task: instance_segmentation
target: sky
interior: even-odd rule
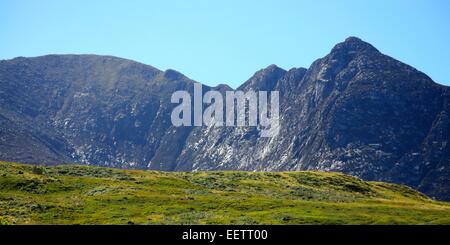
[[[224,83],[236,88],[259,70],[273,63],[287,70],[293,67],[308,67],[315,60],[326,55],[336,43],[342,42],[349,36],[356,36],[370,43],[383,52],[426,73],[436,82],[450,86],[450,0],[322,0],[309,1],[291,0],[188,0],[140,1],[90,0],[0,0],[0,59],[9,59],[20,56],[30,57],[51,54],[90,54],[111,55],[139,61],[162,70],[175,69],[194,80],[211,86]]]

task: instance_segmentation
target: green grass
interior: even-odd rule
[[[52,167],[37,167],[30,165],[0,162],[0,224],[450,224],[450,204],[432,200],[420,193],[405,186],[376,182],[366,182],[344,174],[325,172],[239,172],[235,171],[201,172],[194,173],[127,170],[68,165]]]

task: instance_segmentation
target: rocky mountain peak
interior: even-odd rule
[[[172,80],[176,80],[184,78],[184,75],[181,73],[175,70],[171,69],[167,69],[164,73],[164,77],[167,79]]]
[[[331,52],[331,54],[338,52],[358,53],[361,52],[368,52],[375,53],[373,52],[379,53],[379,52],[375,47],[359,38],[355,37],[349,37],[343,42],[339,43],[335,45]]]
[[[234,90],[228,85],[226,84],[218,84],[218,85],[214,87],[214,89],[219,91],[221,92]]]
[[[265,68],[258,71],[248,80],[241,86],[240,85],[239,89],[246,90],[250,89],[257,90],[269,90],[273,89],[276,85],[277,81],[286,74],[287,71],[273,64]]]
[[[312,74],[312,80],[317,81],[328,82],[332,81],[340,83],[343,81],[348,81],[348,78],[355,76],[360,71],[368,72],[373,70],[377,70],[379,75],[386,70],[401,70],[400,66],[407,66],[381,53],[372,45],[356,37],[349,37],[342,42],[335,45],[332,49],[329,54],[322,58],[315,61],[311,66],[309,70]],[[345,87],[346,83],[340,85]]]

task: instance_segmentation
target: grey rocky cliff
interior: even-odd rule
[[[287,71],[273,65],[259,71],[237,89],[244,90],[277,90],[280,94],[280,134],[272,138],[262,138],[258,127],[173,127],[169,117],[174,106],[170,102],[170,95],[177,90],[193,91],[193,81],[174,70],[160,71],[155,68],[128,60],[105,56],[80,55],[48,56],[0,61],[0,160],[51,164],[72,162],[124,168],[136,168],[177,171],[220,170],[254,170],[263,171],[308,170],[340,171],[369,180],[376,180],[407,184],[439,199],[450,200],[450,117],[450,88],[435,83],[423,73],[380,52],[371,45],[352,36],[334,47],[328,55],[315,61],[309,68],[294,68]],[[224,92],[232,89],[224,84],[215,88],[204,86],[204,92],[213,89]]]

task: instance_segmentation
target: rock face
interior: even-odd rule
[[[186,140],[191,128],[183,128],[173,129],[170,119],[172,108],[169,97],[173,91],[192,88],[193,82],[178,72],[171,70],[163,72],[152,67],[127,60],[113,57],[93,56],[55,56],[51,55],[37,58],[19,58],[0,62],[1,99],[1,130],[0,158],[22,162],[38,162],[50,163],[73,162],[127,168],[147,168],[150,161],[158,163],[174,163]],[[169,164],[165,164],[159,168],[170,170],[174,168]]]
[[[376,180],[407,184],[437,199],[450,200],[450,88],[435,83],[427,76],[413,68],[381,53],[371,45],[352,36],[334,47],[328,55],[314,62],[309,69],[296,68],[286,71],[273,65],[259,71],[241,86],[238,90],[277,90],[280,94],[280,134],[271,138],[261,137],[258,127],[173,127],[169,117],[175,104],[170,104],[170,95],[177,90],[193,91],[193,81],[174,70],[161,71],[149,66],[116,57],[84,55],[45,56],[34,58],[22,58],[0,61],[0,160],[52,164],[73,162],[112,167],[152,169],[172,171],[218,170],[223,169],[268,171],[291,170],[319,170],[344,172],[368,180]],[[204,87],[204,91],[215,89],[222,92],[232,89],[224,84],[216,88]]]

